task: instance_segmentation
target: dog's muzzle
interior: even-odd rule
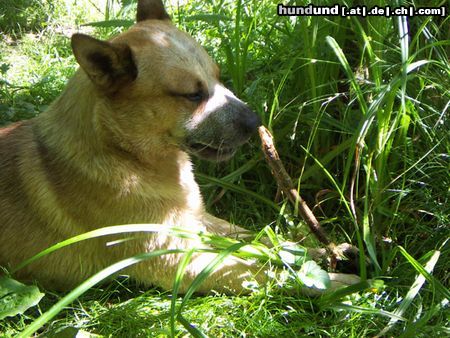
[[[217,104],[207,102],[203,111],[189,121],[188,128],[188,135],[186,141],[186,145],[188,152],[206,160],[217,161],[223,161],[232,157],[239,146],[245,143],[261,124],[259,116],[255,113],[243,102],[235,97],[230,91],[221,89],[225,94]],[[210,100],[219,100],[214,94]]]

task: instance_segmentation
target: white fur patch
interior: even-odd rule
[[[206,113],[218,110],[220,108],[228,102],[228,98],[230,97],[234,97],[234,96],[231,91],[230,91],[226,88],[220,84],[216,84],[214,87],[212,96],[209,98],[204,108],[204,112]]]
[[[190,120],[187,125],[188,129],[193,129],[200,124],[203,120],[207,119],[210,114],[219,110],[230,101],[228,100],[232,99],[240,101],[232,92],[219,83],[216,83],[213,88],[213,92],[211,96],[206,103],[201,114],[194,114]]]

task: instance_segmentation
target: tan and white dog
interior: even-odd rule
[[[173,25],[160,0],[142,0],[138,2],[137,23],[126,32],[108,41],[101,41],[82,34],[72,36],[73,53],[81,67],[70,81],[62,94],[46,111],[36,118],[14,124],[0,130],[0,266],[11,268],[40,251],[67,238],[101,227],[133,223],[154,223],[185,227],[222,234],[236,230],[230,224],[206,213],[199,190],[192,173],[192,166],[188,153],[210,160],[224,160],[232,156],[237,147],[245,143],[261,122],[257,115],[220,83],[218,68],[200,45]],[[91,239],[53,253],[17,272],[17,278],[36,279],[46,287],[58,289],[71,288],[108,265],[135,254],[159,249],[190,248],[200,244],[188,240],[159,235],[153,235],[110,246],[105,245],[111,238]],[[253,274],[250,263],[229,257],[200,288],[200,292],[216,291],[239,292],[242,288],[242,282]],[[181,255],[166,255],[138,265],[127,271],[132,277],[143,283],[170,289]],[[212,260],[214,254],[203,253],[195,255],[187,269],[182,290]]]
[[[12,268],[44,249],[67,238],[106,226],[135,223],[152,223],[182,227],[224,235],[244,231],[208,214],[205,210],[198,186],[194,179],[189,153],[210,160],[224,160],[232,156],[237,147],[243,144],[258,127],[260,120],[247,106],[220,83],[218,68],[203,49],[187,34],[178,30],[171,22],[160,0],[140,0],[138,4],[137,23],[127,31],[108,41],[101,41],[82,34],[72,36],[72,48],[80,67],[62,94],[46,111],[36,118],[14,124],[0,130],[0,266]],[[71,288],[100,270],[124,258],[140,253],[163,249],[188,249],[203,245],[195,240],[182,239],[161,234],[154,234],[127,240],[115,245],[107,246],[111,238],[90,239],[55,252],[18,271],[16,276],[21,279],[35,279],[48,288],[61,289]],[[262,282],[268,277],[250,262],[229,256],[197,290],[203,293],[213,290],[235,294],[243,291],[243,282],[250,277]],[[165,255],[133,266],[126,271],[138,282],[170,289],[182,255]],[[196,253],[188,265],[181,287],[181,293],[214,257],[214,253]]]

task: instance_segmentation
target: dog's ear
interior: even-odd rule
[[[160,20],[170,20],[170,17],[165,10],[162,0],[139,0],[137,8],[137,22],[147,20],[153,19]]]
[[[87,74],[91,80],[98,88],[107,93],[114,93],[125,84],[133,81],[137,76],[137,68],[133,60],[132,52],[129,46],[125,44],[110,43],[106,41],[102,41],[83,34],[74,34],[71,39],[71,43],[74,54],[77,61],[81,67]]]

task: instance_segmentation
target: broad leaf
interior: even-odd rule
[[[37,305],[44,295],[36,286],[28,286],[8,277],[0,277],[0,320],[6,317],[21,314],[31,307]]]
[[[289,243],[285,244],[283,242],[282,247],[282,248],[278,253],[279,256],[283,262],[289,264],[287,265],[295,266],[299,267],[303,265],[303,264],[307,258],[307,253],[305,249],[293,243]]]
[[[323,290],[328,288],[330,285],[330,279],[328,273],[324,270],[314,261],[306,261],[302,266],[298,274],[299,279],[303,282],[306,287],[312,287]]]

